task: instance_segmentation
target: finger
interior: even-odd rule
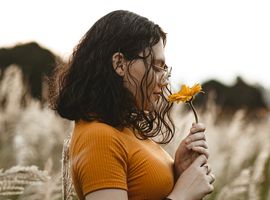
[[[204,172],[204,174],[207,174],[208,170],[208,167],[207,163],[202,166],[201,167]],[[207,180],[208,180],[208,179],[207,178]]]
[[[192,149],[194,147],[200,146],[201,147],[205,147],[203,148],[208,149],[208,146],[205,140],[197,140],[199,141],[195,141],[190,143],[186,146],[188,149]]]
[[[213,192],[214,188],[214,186],[210,184],[209,183],[208,190],[207,189],[206,194],[209,194]]]
[[[205,125],[204,124],[199,122],[200,123],[192,123],[192,127],[205,128]]]
[[[192,134],[198,132],[204,132],[206,128],[204,124],[200,123],[196,123],[198,124],[193,124],[191,129],[190,130],[191,135]]]
[[[215,181],[215,177],[212,173],[208,173],[210,174],[206,176],[208,177],[206,177],[208,182],[211,184]]]
[[[202,147],[193,147],[192,150],[199,153],[199,154],[203,154],[208,160],[209,157],[209,151],[206,149]]]
[[[207,159],[205,155],[200,155],[200,157],[199,155],[191,165],[193,166],[200,167],[206,163],[207,161]]]
[[[205,133],[203,132],[198,132],[187,136],[185,140],[186,143],[189,143],[193,141],[200,140],[205,140]]]
[[[211,166],[207,163],[201,167],[204,167],[206,170],[206,174],[209,175],[212,170]]]

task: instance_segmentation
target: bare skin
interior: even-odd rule
[[[206,143],[204,134],[205,128],[203,124],[193,124],[187,137],[183,139],[178,148],[175,155],[175,164],[176,182],[174,187],[168,198],[171,198],[173,200],[199,200],[208,194],[212,192],[214,188],[212,184],[215,180],[214,176],[211,172],[211,168],[207,161],[209,154]],[[127,191],[120,189],[103,189],[91,193],[86,196],[86,200],[106,199],[110,198],[111,199],[128,200]]]
[[[207,158],[203,155],[197,157],[194,161],[181,175],[177,181],[172,191],[167,198],[174,200],[200,200],[206,195],[212,192],[214,188],[212,184],[214,180],[214,177],[211,173],[211,169],[204,166],[207,162]],[[127,191],[120,189],[103,189],[91,193],[86,196],[86,200],[105,200],[109,199],[116,200],[128,200]]]
[[[209,157],[209,153],[204,132],[206,127],[202,124],[193,124],[188,135],[179,145],[176,151],[175,156],[174,170],[176,183],[168,198],[175,200],[199,200],[209,193],[213,192],[213,188],[212,184],[214,180],[214,176],[211,172],[211,168],[207,162],[207,158]],[[135,82],[129,82],[129,74],[127,71],[128,61],[126,61],[121,53],[115,53],[112,58],[112,63],[115,70],[118,75],[123,77],[125,86],[134,94],[139,94],[136,84],[140,83],[145,72],[145,66],[141,59],[131,64],[129,71],[136,78]],[[120,189],[102,189],[90,193],[86,195],[86,200],[108,200],[106,199],[128,200],[128,195],[127,191]],[[155,104],[157,94],[161,91],[163,86],[159,82],[161,75],[160,73],[152,74],[156,76],[155,82],[151,86],[150,91],[143,91],[150,96],[150,101],[148,105]],[[157,60],[162,62],[155,64],[163,68],[165,63],[164,47],[161,39],[153,48],[153,51]],[[147,109],[154,109],[150,106],[147,106]],[[140,96],[135,98],[140,100]],[[140,102],[136,103],[140,106]]]
[[[199,154],[205,155],[207,159],[209,157],[209,153],[208,146],[206,142],[204,131],[205,131],[205,127],[203,124],[199,123],[197,124],[193,124],[187,137],[182,140],[179,146],[176,151],[175,156],[175,161],[174,165],[175,173],[175,178],[177,179],[182,173],[186,169],[190,166],[193,161],[197,158]]]
[[[205,167],[206,162],[207,164],[207,159],[204,155],[200,155],[200,156],[196,158],[192,164],[183,172],[177,181],[171,194],[167,197],[172,199],[173,200],[199,200],[201,199],[208,194],[212,192],[214,188],[212,184],[213,183],[215,179],[213,174],[211,174],[211,170],[207,167]]]

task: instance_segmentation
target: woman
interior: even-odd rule
[[[83,37],[74,52],[68,67],[56,74],[58,83],[56,93],[52,93],[51,99],[53,108],[64,118],[76,121],[70,145],[70,152],[72,176],[75,189],[80,199],[93,200],[97,199],[138,200],[148,199],[153,200],[169,199],[178,200],[190,200],[201,199],[213,190],[212,183],[214,179],[207,161],[208,153],[204,132],[205,128],[202,124],[193,124],[189,134],[178,147],[174,161],[157,143],[167,144],[171,140],[174,134],[174,126],[170,117],[171,104],[166,99],[170,93],[168,79],[170,71],[165,63],[164,48],[166,41],[166,35],[159,26],[143,17],[131,12],[119,10],[110,13],[98,20]],[[160,140],[155,142],[156,135]]]

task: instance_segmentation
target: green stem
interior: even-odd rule
[[[190,102],[187,102],[192,110],[195,117],[196,124],[197,122],[198,124],[198,116],[193,104],[192,101],[188,101]]]

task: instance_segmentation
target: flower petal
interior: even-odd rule
[[[191,88],[188,86],[184,84],[183,86],[182,84],[181,90],[178,92],[169,96],[168,99],[171,102],[177,101],[175,102],[179,103],[181,101],[186,103],[187,102],[192,101],[195,95],[200,92],[202,91],[202,89],[201,85],[197,83]]]

